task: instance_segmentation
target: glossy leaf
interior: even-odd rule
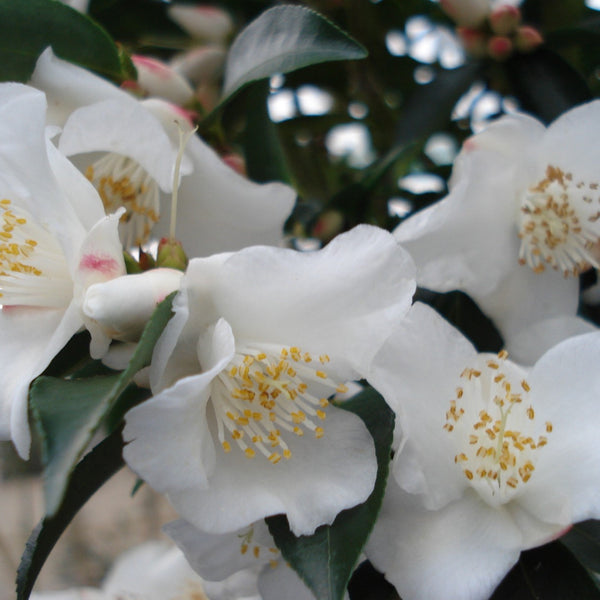
[[[224,98],[230,97],[250,82],[269,77],[276,73],[286,73],[306,66],[330,61],[362,59],[367,56],[366,50],[359,44],[335,25],[319,14],[307,8],[299,6],[288,5],[274,7],[266,11],[248,25],[236,38],[230,49],[225,69]]]
[[[600,600],[600,591],[588,573],[559,541],[522,553],[518,562],[506,576],[498,587],[490,600]]]
[[[45,517],[34,530],[28,540],[17,572],[17,600],[27,600],[42,567],[57,541],[78,511],[97,490],[124,465],[122,457],[122,444],[120,432],[114,432],[90,452],[76,467],[73,472],[70,485],[56,513],[51,517]]]
[[[62,58],[83,66],[118,82],[134,76],[130,62],[124,61],[117,47],[106,31],[88,17],[56,0],[30,0],[24,1],[0,0],[0,80],[26,82],[33,71],[37,58],[46,47],[51,46],[56,54]]]
[[[585,81],[579,73],[562,58],[557,54],[545,48],[541,48],[534,53],[517,55],[507,62],[506,66],[516,94],[524,110],[534,114],[546,123],[550,123],[559,116],[576,105],[591,100],[592,96]]]
[[[585,567],[596,572],[600,572],[600,521],[592,520],[587,521],[575,524],[560,540],[580,562]]]
[[[137,349],[125,371],[109,375],[78,379],[62,379],[50,377],[39,377],[32,386],[30,400],[32,411],[42,442],[43,458],[45,466],[44,488],[47,515],[52,516],[59,507],[69,481],[70,474],[101,424],[106,420],[111,428],[116,427],[125,412],[137,402],[148,396],[146,391],[138,392],[131,384],[136,373],[149,364],[155,343],[171,316],[172,294],[158,306],[142,335]]]
[[[369,388],[340,406],[362,417],[375,442],[378,465],[377,480],[372,494],[364,503],[340,513],[331,526],[320,526],[312,536],[295,537],[290,530],[285,516],[278,516],[267,519],[268,528],[283,556],[298,573],[318,600],[342,600],[353,570],[357,563],[380,509],[388,473],[394,424],[394,415],[380,395],[374,390]]]

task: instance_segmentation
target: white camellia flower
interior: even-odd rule
[[[157,239],[168,234],[170,211],[164,209],[170,202],[160,195],[172,191],[174,165],[179,146],[178,126],[190,132],[189,116],[183,109],[158,99],[139,101],[115,86],[82,68],[57,58],[48,47],[39,58],[30,83],[47,94],[49,106],[48,122],[63,127],[57,146],[78,165],[98,190],[108,211],[123,206],[128,210],[121,223],[121,236],[125,247],[143,244],[151,237]],[[281,183],[256,184],[235,173],[197,136],[191,136],[182,161],[176,233],[188,256],[203,256],[222,251],[234,251],[253,244],[279,244],[282,239],[282,228],[293,207],[296,195],[292,188]]]
[[[105,216],[99,196],[90,184],[49,141],[45,134],[46,101],[43,94],[27,85],[5,83],[0,85],[0,246],[0,356],[5,366],[0,372],[0,439],[11,439],[20,455],[26,459],[29,453],[30,437],[27,416],[27,395],[30,382],[44,370],[63,346],[87,321],[81,307],[86,289],[91,285],[125,274],[125,267],[117,230],[119,215]],[[91,354],[100,358],[110,342],[102,333],[92,331]]]
[[[264,521],[259,521],[232,533],[220,534],[212,534],[201,531],[185,520],[178,520],[168,524],[163,528],[183,552],[192,568],[207,582],[219,582],[227,580],[236,574],[246,573],[248,578],[253,574],[253,583],[262,600],[314,600],[314,596],[306,585],[282,557],[273,540]]]
[[[437,600],[441,598],[485,600],[524,551],[555,539],[575,522],[600,516],[600,449],[596,438],[600,422],[600,379],[597,364],[600,348],[599,332],[570,338],[547,352],[531,369],[525,369],[508,359],[507,354],[478,354],[466,338],[425,305],[416,303],[374,360],[370,380],[395,411],[401,432],[382,509],[365,552],[371,561],[393,583],[404,600]]]
[[[394,233],[415,259],[418,269],[418,284],[441,293],[457,289],[467,292],[498,327],[511,351],[510,339],[528,326],[546,319],[576,315],[579,295],[578,273],[592,266],[599,267],[596,246],[600,239],[600,178],[595,141],[600,130],[600,102],[596,101],[575,108],[564,114],[547,128],[537,120],[524,114],[505,116],[478,134],[468,139],[456,160],[447,197],[401,223]]]
[[[414,289],[413,261],[386,231],[363,225],[335,239],[325,249],[308,254],[280,248],[252,247],[236,253],[191,260],[173,307],[175,313],[155,347],[150,374],[153,397],[126,414],[124,457],[130,467],[158,491],[166,494],[180,515],[200,529],[214,533],[232,532],[269,515],[286,513],[294,534],[311,534],[318,525],[332,522],[339,511],[365,501],[372,490],[377,469],[373,442],[363,422],[356,415],[330,404],[328,397],[346,390],[345,382],[364,377],[372,358],[387,337],[392,325],[408,311]]]
[[[30,600],[261,600],[256,590],[257,574],[248,571],[234,574],[218,582],[206,582],[192,570],[182,552],[177,548],[161,542],[149,542],[133,548],[120,556],[108,573],[100,589],[90,588],[76,588],[62,591],[33,593]]]

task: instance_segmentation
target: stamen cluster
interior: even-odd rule
[[[515,373],[511,373],[511,364],[506,362],[507,353],[503,350],[496,359],[487,360],[482,368],[467,368],[461,373],[462,385],[457,388],[455,399],[451,400],[444,429],[456,436],[460,449],[453,461],[460,466],[465,476],[487,500],[495,496],[493,502],[506,502],[520,485],[528,482],[535,470],[535,452],[547,444],[547,434],[552,432],[552,425],[549,421],[544,424],[544,434],[537,434],[534,409],[529,398],[530,386],[524,378],[515,384]]]
[[[575,276],[592,266],[600,268],[590,249],[599,241],[600,237],[590,224],[596,222],[600,217],[600,211],[590,210],[593,201],[600,202],[600,195],[593,196],[599,188],[599,183],[574,182],[573,174],[563,172],[560,168],[548,165],[546,172],[546,177],[528,191],[521,205],[522,218],[519,236],[522,241],[520,246],[519,259],[520,264],[527,265],[536,273],[544,272],[547,264],[554,269],[562,271],[565,277],[571,275]]]
[[[106,212],[111,213],[122,207],[127,209],[121,220],[125,224],[123,244],[126,248],[141,245],[148,241],[152,228],[159,221],[160,205],[160,195],[157,183],[140,164],[131,158],[112,153],[105,156],[86,169],[86,177],[96,188],[102,200]]]
[[[213,384],[211,398],[217,420],[219,440],[225,452],[231,452],[231,440],[235,442],[248,458],[255,458],[257,450],[273,464],[277,464],[282,458],[289,459],[293,455],[288,445],[282,438],[282,431],[301,436],[311,431],[317,439],[323,437],[324,429],[319,423],[325,420],[329,401],[327,397],[316,397],[309,390],[309,383],[316,383],[329,389],[331,394],[347,392],[346,386],[331,381],[323,368],[330,360],[327,355],[320,355],[316,361],[308,352],[303,352],[297,347],[281,348],[278,353],[253,349],[247,349],[237,354],[225,370],[220,373]]]

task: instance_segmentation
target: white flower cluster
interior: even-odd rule
[[[163,235],[166,194],[171,191],[178,148],[174,120],[189,128],[184,112],[161,100],[139,100],[45,51],[28,85],[0,84],[0,262],[0,354],[0,435],[27,458],[30,442],[27,414],[27,388],[75,333],[85,327],[91,334],[91,356],[111,360],[112,341],[135,342],[157,303],[174,289],[173,315],[155,347],[148,375],[152,397],[126,413],[124,458],[134,472],[169,499],[182,518],[166,528],[203,579],[227,580],[239,571],[253,574],[252,589],[222,597],[310,598],[310,592],[280,556],[262,520],[283,512],[295,535],[309,535],[343,511],[368,499],[378,473],[373,440],[361,418],[330,401],[361,379],[379,391],[397,416],[392,468],[381,512],[365,553],[405,600],[486,599],[523,551],[554,539],[577,521],[600,517],[600,449],[596,441],[600,418],[600,332],[576,316],[579,272],[600,265],[600,186],[595,131],[600,128],[600,103],[575,108],[547,128],[527,115],[506,116],[467,141],[455,164],[448,197],[403,222],[393,234],[365,224],[337,237],[320,251],[303,253],[280,247],[283,223],[292,209],[295,193],[282,183],[255,185],[228,168],[198,136],[192,136],[183,158],[177,235],[191,259],[185,273],[162,269],[126,276],[122,250]],[[411,301],[417,284],[436,291],[463,290],[472,296],[500,329],[508,351],[484,355],[431,308]]]

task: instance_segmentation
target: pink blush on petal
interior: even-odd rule
[[[79,264],[79,270],[96,271],[108,276],[111,276],[120,274],[120,265],[116,260],[109,256],[104,256],[92,254],[88,254],[83,256]]]

